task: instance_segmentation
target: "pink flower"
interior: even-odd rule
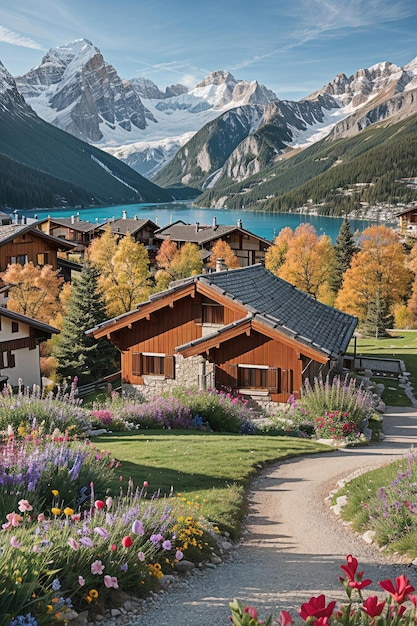
[[[142,522],[139,520],[135,520],[132,525],[132,532],[135,534],[142,536],[145,534],[144,528]]]
[[[23,519],[20,515],[14,512],[6,515],[6,519],[8,520],[8,523],[2,524],[2,528],[4,529],[8,529],[11,527],[18,527],[21,521],[22,523]]]
[[[79,544],[73,537],[69,537],[68,541],[68,545],[74,550],[78,550],[79,546]]]
[[[360,607],[362,611],[372,618],[381,615],[382,612],[385,606],[385,601],[380,602],[377,596],[369,596],[363,603],[362,607]]]
[[[332,614],[336,603],[335,601],[330,602],[326,608],[326,602],[324,593],[316,597],[311,597],[308,603],[303,603],[299,612],[300,616],[305,622],[310,617],[318,618],[323,617],[329,618]]]
[[[99,510],[104,508],[105,506],[105,502],[102,500],[96,500],[94,504],[96,509],[98,509]]]
[[[182,551],[178,549],[177,548],[175,555],[175,559],[179,561],[183,558],[184,555]]]
[[[138,553],[138,557],[139,561],[144,562],[145,560],[145,555],[143,551],[141,551]]]
[[[41,523],[45,521],[45,519],[46,519],[44,514],[42,513],[40,513],[37,518],[38,522],[42,522]]]
[[[123,547],[128,548],[132,546],[133,542],[130,536],[125,536],[124,538],[123,536],[122,543]]]
[[[18,503],[18,507],[21,512],[24,512],[33,510],[33,508],[29,501],[25,499],[21,499]]]
[[[84,586],[85,584],[85,579],[80,575],[78,578],[78,582],[80,586]]]
[[[111,550],[114,551],[116,551],[117,547],[116,544],[113,543],[111,546]]]
[[[32,550],[34,553],[38,553],[39,551],[39,546],[35,545],[34,545]]]
[[[12,547],[17,548],[17,549],[21,547],[22,544],[19,542],[16,536],[12,536],[10,540],[10,543]]]
[[[113,498],[109,496],[110,497],[107,497],[105,502],[108,509],[110,509],[112,505],[113,501]]]
[[[105,575],[104,578],[104,583],[107,589],[108,588],[113,588],[118,589],[119,587],[117,577],[112,577],[108,575]]]
[[[101,560],[95,560],[91,565],[91,573],[94,575],[100,575],[102,574],[105,567],[102,562]]]
[[[146,488],[149,486],[148,480],[147,482],[146,479],[143,483],[143,487]]]

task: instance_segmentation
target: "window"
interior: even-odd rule
[[[132,352],[132,374],[135,376],[149,375],[150,376],[159,376],[172,379],[175,378],[175,360],[173,355],[166,355],[150,353],[146,353]]]
[[[221,325],[224,324],[224,307],[218,304],[202,303],[202,323],[213,324]]]
[[[17,322],[13,321],[12,320],[11,329],[12,333],[15,333],[19,332],[19,324]]]
[[[10,264],[16,264],[25,265],[27,262],[28,264],[28,257],[26,254],[22,254],[22,255],[11,256],[10,259]]]
[[[48,264],[48,253],[37,253],[37,265],[39,266],[43,266]]]
[[[0,368],[4,369],[5,368],[14,368],[15,366],[15,355],[10,351],[12,350],[8,350],[4,352],[0,352]]]
[[[253,388],[266,389],[268,386],[268,367],[238,366],[238,388]]]

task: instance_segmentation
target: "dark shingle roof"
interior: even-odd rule
[[[281,331],[300,342],[319,350],[332,357],[343,354],[347,348],[357,323],[357,318],[321,303],[270,272],[261,265],[255,265],[244,268],[198,276],[199,280],[240,303],[260,322]]]
[[[72,218],[50,218],[50,223],[57,226],[61,226],[75,231],[82,232],[89,232],[94,230],[97,228],[97,224],[82,220],[76,219],[75,218],[75,222]]]
[[[58,334],[61,332],[59,330],[52,326],[35,319],[8,309],[6,307],[0,306],[0,317],[5,317],[15,321],[27,324],[29,326],[46,333],[53,334]]]
[[[100,226],[99,230],[105,231],[109,224],[112,233],[117,234],[125,235],[128,233],[133,236],[141,229],[148,224],[152,227],[157,228],[156,224],[149,219],[124,218],[120,218],[113,220],[109,220]]]
[[[223,238],[236,231],[249,235],[270,245],[268,241],[238,226],[228,225],[220,225],[210,226],[195,224],[186,224],[179,221],[160,229],[154,233],[155,237],[159,239],[170,239],[175,242],[190,242],[199,245],[203,245],[208,242]]]

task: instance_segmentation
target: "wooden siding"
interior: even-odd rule
[[[32,231],[16,237],[13,241],[9,241],[0,246],[0,271],[5,271],[10,263],[11,257],[26,255],[28,263],[32,261],[35,266],[38,264],[37,257],[38,254],[48,254],[48,265],[52,266],[54,270],[57,270],[57,253],[56,246],[52,247],[50,243],[41,237],[37,237]]]

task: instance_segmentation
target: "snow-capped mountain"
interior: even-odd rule
[[[139,172],[148,176],[171,159],[176,150],[204,125],[228,109],[248,103],[261,104],[277,99],[275,94],[256,82],[238,81],[228,72],[219,71],[211,74],[190,92],[182,85],[172,85],[162,91],[150,80],[143,78],[122,80],[113,67],[105,62],[98,48],[86,39],[81,39],[51,50],[45,55],[40,64],[24,75],[15,78],[19,91],[40,117],[66,131],[113,154],[126,155],[126,161]]]
[[[49,51],[43,58],[41,63],[23,76],[16,77],[16,83],[20,92],[41,118],[89,143],[97,144],[118,131],[129,133],[135,130],[143,130],[151,116],[130,84],[120,79],[115,69],[105,62],[99,50],[92,43],[84,38]]]

